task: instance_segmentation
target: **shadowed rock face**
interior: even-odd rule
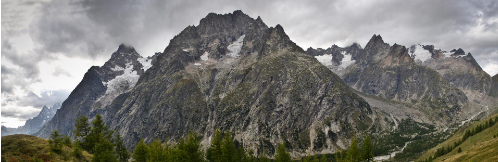
[[[492,84],[491,89],[489,95],[494,97],[498,97],[498,74],[496,74],[496,75],[492,77]]]
[[[353,132],[366,129],[371,125],[372,111],[365,101],[350,91],[349,87],[338,77],[312,57],[305,54],[303,50],[290,40],[281,25],[268,28],[260,18],[253,19],[239,11],[224,15],[210,14],[200,22],[199,26],[189,26],[171,41],[162,54],[158,56],[152,67],[143,74],[134,89],[117,97],[109,107],[107,121],[112,129],[119,129],[128,148],[132,148],[141,138],[151,142],[154,138],[175,140],[192,130],[201,134],[205,145],[209,144],[209,138],[216,129],[229,130],[234,133],[234,137],[246,147],[270,154],[274,152],[277,144],[286,141],[293,145],[288,146],[295,156],[306,155],[305,150],[309,149],[318,151],[325,150],[335,151],[339,144],[334,144],[339,140],[347,142]],[[333,145],[327,145],[322,141],[315,142],[316,135],[323,134],[326,129],[336,134]],[[234,55],[233,50],[240,45],[240,52]],[[356,127],[361,125],[366,127]]]

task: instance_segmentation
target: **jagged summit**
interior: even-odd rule
[[[374,34],[365,47],[366,48],[371,48],[378,45],[383,45],[385,44],[380,34],[378,35]]]

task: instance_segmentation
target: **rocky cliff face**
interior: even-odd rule
[[[471,53],[466,54],[464,50],[460,49],[454,49],[449,52],[434,48],[432,45],[415,45],[409,48],[411,57],[420,65],[425,66],[437,71],[440,75],[452,85],[462,90],[469,96],[475,96],[470,93],[475,93],[487,95],[492,95],[491,87],[492,81],[490,76],[485,72],[482,69],[474,59]]]
[[[152,58],[144,58],[137,53],[133,47],[132,47],[121,44],[118,49],[104,65],[100,67],[96,66],[91,67],[84,76],[83,79],[63,103],[59,111],[55,114],[54,118],[47,123],[36,135],[45,138],[49,137],[51,131],[57,129],[62,133],[71,135],[74,125],[74,120],[78,117],[82,115],[93,117],[97,113],[104,114],[108,113],[106,107],[120,94],[127,92],[133,88],[142,74],[151,66]]]
[[[446,115],[454,115],[461,106],[468,101],[464,93],[451,85],[435,71],[429,68],[416,64],[410,53],[413,57],[413,53],[403,46],[395,44],[391,46],[383,41],[381,36],[374,35],[363,50],[357,43],[347,48],[341,48],[334,45],[330,48],[326,50],[319,49],[315,50],[311,48],[307,50],[307,54],[313,55],[323,64],[336,73],[340,75],[345,82],[350,86],[366,94],[379,96],[387,99],[420,105],[424,107],[441,108],[448,108],[453,110],[445,112]],[[329,53],[331,58],[323,59]],[[342,64],[334,63],[334,60],[338,60]],[[340,52],[344,55],[336,54]]]
[[[494,97],[498,97],[498,74],[496,74],[496,75],[492,77],[492,82],[491,89],[489,93],[489,95]]]
[[[171,41],[162,54],[158,56],[152,67],[143,74],[134,89],[117,97],[110,106],[107,119],[112,129],[117,128],[124,137],[127,146],[131,148],[143,137],[147,142],[157,138],[175,140],[193,130],[203,135],[203,144],[208,146],[210,138],[216,128],[233,132],[235,139],[247,147],[261,153],[264,149],[269,154],[273,154],[278,143],[289,142],[289,150],[296,156],[306,155],[306,151],[317,151],[327,150],[331,152],[340,147],[345,148],[353,132],[368,129],[372,123],[372,111],[367,103],[355,94],[334,74],[312,57],[305,54],[303,50],[290,40],[280,25],[268,28],[260,18],[253,19],[239,11],[224,15],[210,14],[200,22],[199,26],[189,26]]]

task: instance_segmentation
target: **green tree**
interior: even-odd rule
[[[270,162],[270,161],[267,157],[266,152],[263,150],[262,154],[259,155],[259,162]]]
[[[203,155],[200,148],[200,139],[198,135],[194,132],[190,132],[187,138],[186,145],[185,144],[184,150],[187,154],[188,155],[186,161],[189,162],[200,162],[204,161]]]
[[[164,151],[161,142],[159,139],[155,139],[149,146],[149,149],[147,159],[147,161],[152,162],[157,162],[162,161],[166,159],[164,155],[163,157]]]
[[[363,142],[363,160],[365,160],[369,162],[373,161],[374,156],[372,143],[369,135],[368,134]]]
[[[459,154],[460,152],[461,154],[462,150],[459,146],[458,151]]]
[[[280,145],[279,146],[276,153],[275,158],[276,158],[276,162],[290,162],[291,160],[290,154],[286,151],[285,144],[285,142]]]
[[[347,159],[352,162],[359,162],[360,160],[360,152],[358,146],[358,141],[355,135],[352,140],[351,145],[347,153]]]
[[[124,141],[123,143],[120,133],[117,131],[116,130],[114,141],[113,141],[115,148],[118,159],[118,161],[123,162],[127,162],[130,157],[130,154],[127,149],[124,145]]]
[[[320,162],[320,160],[316,154],[315,154],[313,158],[312,162]]]
[[[72,147],[72,142],[69,136],[65,135],[63,139],[63,144],[69,147]]]
[[[206,154],[206,159],[210,161],[211,162],[221,162],[222,160],[222,153],[221,146],[222,140],[221,133],[219,129],[216,129],[211,139],[211,143],[209,148],[207,149]]]
[[[343,158],[343,151],[341,150],[337,150],[334,156],[335,156],[335,160],[336,162],[340,162],[344,161]]]
[[[81,139],[86,136],[90,133],[91,128],[88,122],[88,117],[86,116],[81,116],[77,118],[75,122],[75,130],[73,132],[76,139]]]
[[[221,146],[222,154],[222,161],[226,162],[230,162],[235,161],[235,157],[236,151],[235,145],[234,145],[232,137],[229,131],[226,131],[224,134],[224,135]]]
[[[77,140],[76,140],[73,145],[73,156],[75,156],[77,158],[81,158],[83,157],[82,150],[82,149],[79,143],[81,143]]]
[[[144,142],[143,139],[139,141],[139,142],[135,147],[133,155],[133,160],[134,158],[135,162],[145,162],[147,161],[148,147]]]
[[[58,130],[53,130],[55,131],[52,131],[50,136],[49,143],[50,149],[54,151],[55,152],[60,153],[62,151],[63,143],[63,139],[61,133],[60,135]]]
[[[105,136],[104,134],[100,134],[98,139],[99,139],[95,146],[94,151],[94,155],[92,159],[93,162],[118,162],[118,158],[114,149],[114,145],[111,141],[111,137],[113,136]]]
[[[94,153],[94,149],[97,143],[102,142],[103,138],[105,137],[109,137],[113,132],[108,130],[108,128],[103,121],[101,116],[98,113],[92,123],[92,127],[93,126],[90,131],[84,138],[84,142],[85,144],[83,148],[91,153]]]
[[[327,162],[328,161],[326,157],[326,155],[322,155],[320,161],[321,162]]]

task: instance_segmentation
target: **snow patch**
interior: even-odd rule
[[[201,60],[206,61],[208,61],[209,58],[208,57],[209,53],[208,52],[204,52],[202,56],[201,54],[201,58],[200,56]],[[240,52],[240,49],[239,50]]]
[[[357,61],[352,59],[352,55],[348,53],[345,53],[345,51],[343,51],[344,58],[342,59],[340,67],[343,69],[344,69],[350,65],[355,63]]]
[[[422,46],[423,45],[417,45],[415,46],[415,50],[412,54],[412,58],[415,60],[419,60],[423,62],[424,62],[429,59],[430,59],[432,55],[429,51],[424,49]]]
[[[243,43],[243,40],[245,36],[245,34],[241,36],[237,39],[237,40],[228,46],[227,49],[231,52],[228,55],[232,57],[239,57],[240,55],[240,51],[242,47]]]
[[[314,57],[322,64],[326,66],[328,66],[332,65],[332,57],[334,57],[330,54],[326,54],[322,55],[316,56]]]
[[[454,53],[451,52],[443,51],[443,56],[444,54],[445,58],[452,57],[451,55]]]
[[[190,51],[187,49],[182,49],[182,51],[186,52]]]
[[[194,65],[199,66],[202,64],[200,63],[194,63]]]
[[[46,116],[46,118],[49,118],[49,116]]]
[[[120,93],[120,91],[125,90],[121,87],[125,86],[126,87],[133,88],[137,82],[140,76],[136,73],[138,72],[133,70],[133,66],[131,63],[127,63],[125,68],[119,68],[123,69],[123,74],[119,76],[118,76],[104,84],[105,85],[107,86],[106,94],[113,94]],[[117,67],[113,69],[120,69]]]
[[[150,58],[138,58],[137,61],[138,61],[142,64],[144,72],[145,71],[147,71],[152,65],[152,59]]]

